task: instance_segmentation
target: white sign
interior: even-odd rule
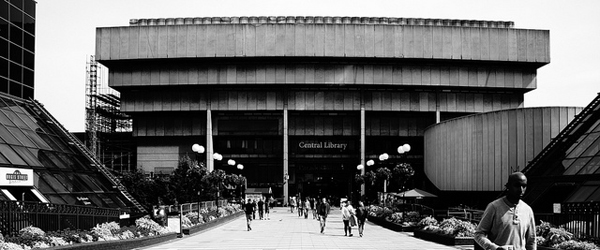
[[[33,186],[33,169],[9,168],[0,168],[0,186]]]
[[[553,213],[560,214],[561,212],[561,204],[559,203],[553,203]]]

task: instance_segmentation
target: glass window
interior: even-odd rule
[[[600,200],[600,188],[598,188],[595,192],[590,195],[586,201],[596,201]]]
[[[93,194],[89,194],[88,196],[92,202],[95,206],[104,207],[108,207],[97,195]]]
[[[13,125],[14,127],[14,124],[12,122],[4,112],[3,113],[1,108],[0,110],[0,123],[6,125]],[[7,111],[11,113],[13,112]]]
[[[17,8],[22,9],[23,5],[22,0],[10,0],[11,4],[12,4],[17,7]]]
[[[3,125],[0,125],[0,137],[2,137],[4,141],[5,141],[9,144],[21,145],[21,144]]]
[[[22,89],[22,85],[16,82],[11,82],[13,81],[9,82],[9,94],[19,97],[21,97],[22,93],[21,91]]]
[[[27,87],[28,86],[23,86],[23,97],[24,99],[28,99],[33,98],[34,94],[32,93],[34,93],[33,88]]]
[[[564,175],[574,175],[581,170],[590,159],[590,157],[583,157],[575,160],[572,165],[568,167],[564,173]]]
[[[9,18],[8,14],[9,6],[8,8],[8,3],[4,1],[0,1],[0,17],[5,19],[8,20]],[[0,29],[5,28],[0,26]]]
[[[34,69],[34,54],[30,52],[26,51],[24,51],[24,60],[23,65],[28,68],[30,69]]]
[[[42,166],[42,165],[32,153],[26,148],[25,147],[13,146],[13,149],[18,153],[20,157],[26,161],[29,166]]]
[[[9,63],[8,60],[3,58],[0,58],[0,76],[8,78],[9,66],[8,67]]]
[[[570,152],[568,153],[567,158],[575,158],[577,157],[588,148],[588,146],[598,139],[600,135],[600,133],[591,133],[593,134],[589,134],[583,139],[579,142],[576,143],[577,146]]]
[[[24,20],[23,20],[24,22],[23,29],[31,34],[35,34],[35,20],[31,17],[27,15],[25,15],[23,16]],[[25,33],[26,35],[28,34],[26,33]]]
[[[22,25],[22,23],[23,15],[21,11],[13,6],[11,6],[10,9],[10,22],[14,24],[19,27],[23,26]]]
[[[17,165],[27,165],[25,161],[19,157],[19,155],[9,146],[5,144],[0,144],[0,153],[4,155],[12,164]]]
[[[61,199],[61,195],[45,195],[49,200],[51,203],[58,204],[68,204],[62,197]],[[71,203],[69,204],[73,204],[75,203]]]
[[[595,156],[597,157],[593,157],[581,170],[578,174],[594,174],[600,167],[600,156]]]
[[[25,13],[26,13],[34,17],[35,17],[36,11],[35,5],[35,1],[31,0],[24,0],[24,9]]]
[[[9,25],[9,41],[10,41],[14,44],[11,44],[11,48],[12,50],[12,46],[18,46],[15,48],[18,48],[19,52],[21,50],[19,46],[21,46],[23,41],[23,31],[18,27],[14,25]]]
[[[73,174],[68,174],[68,176],[71,181],[75,187],[83,192],[92,192],[91,188],[87,185],[86,185],[85,181],[82,181],[77,175]]]
[[[11,122],[11,123],[3,123],[8,126],[13,126],[24,127],[28,128],[28,126],[19,118],[17,114],[11,111],[4,109],[6,110],[0,111],[0,112],[5,114]],[[14,123],[14,125],[10,124],[13,123]]]
[[[14,81],[19,82],[22,80],[22,67],[17,64],[11,62],[10,64],[9,71],[9,78]],[[20,86],[19,88],[19,92],[20,94]],[[17,85],[21,86],[18,84],[17,84]],[[17,95],[19,96],[21,95]]]
[[[7,93],[8,93],[8,84],[9,84],[7,79],[0,77],[0,92]],[[0,63],[2,60],[3,59],[0,59]]]
[[[10,163],[6,157],[4,157],[0,152],[0,164],[10,164]]]
[[[74,196],[75,195],[61,195],[62,198],[66,201],[67,201],[67,204],[78,204],[79,206],[80,202],[79,204],[77,200]]]
[[[600,139],[596,139],[587,149],[581,156],[593,156],[597,154],[600,150]],[[600,133],[592,133],[595,134],[600,135]],[[598,138],[598,136],[595,137]]]
[[[88,175],[84,174],[78,174],[79,177],[95,192],[102,192],[106,191],[102,189],[92,177],[91,179]]]
[[[39,128],[38,124],[27,114],[21,114],[17,113],[21,119],[22,120],[27,124],[30,129],[35,130]]]
[[[33,71],[25,68],[23,68],[23,80],[22,82],[25,86],[32,87],[34,86],[34,75]]]
[[[23,50],[18,46],[14,44],[11,43],[9,47],[10,48],[10,52],[9,59],[13,62],[18,64],[22,64],[22,57],[23,59],[22,52]],[[12,40],[12,35],[11,38]],[[11,66],[12,68],[12,65]]]
[[[73,182],[66,176],[71,174],[60,173],[56,173],[58,174],[54,174],[54,177],[58,179],[61,183],[63,183],[66,188],[71,192],[82,192],[82,190],[75,185],[74,186]]]
[[[40,160],[45,163],[44,166],[49,167],[55,167],[65,169],[68,167],[53,153],[55,152],[47,151],[41,151],[40,154]],[[49,162],[53,163],[51,164],[53,165],[46,164]]]
[[[12,133],[22,144],[23,145],[29,147],[36,147],[36,145],[30,140],[28,138],[20,129],[15,127],[9,126],[7,126],[8,130],[12,132]]]
[[[23,132],[36,144],[38,148],[49,150],[51,150],[50,146],[45,143],[39,136],[37,133],[31,130],[24,129]]]
[[[41,173],[39,178],[45,181],[58,193],[65,193],[69,192],[61,182],[57,180],[54,176],[49,173]]]
[[[46,194],[51,193],[55,193],[55,190],[40,176],[44,174],[44,173],[39,172],[35,172],[38,178],[36,178],[36,186],[40,191],[46,195]]]
[[[571,197],[568,198],[566,202],[585,202],[590,195],[595,192],[598,187],[596,186],[582,186],[574,192]]]
[[[0,38],[0,56],[6,58],[8,58],[9,45],[7,40]],[[5,37],[1,35],[1,33],[5,32],[7,31],[2,31],[3,28],[5,28],[1,25],[2,21],[1,19],[0,21],[0,36]],[[8,67],[8,63],[6,62],[1,65],[6,65],[6,67]]]

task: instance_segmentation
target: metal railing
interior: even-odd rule
[[[67,229],[78,229],[89,230],[98,224],[112,221],[119,222],[119,216],[123,211],[119,209],[103,208],[73,205],[31,202],[23,201],[0,201],[0,231],[5,235],[14,235],[27,226],[32,226],[37,227],[47,232]]]
[[[598,238],[600,237],[600,202],[590,202],[586,203],[567,203],[561,204],[561,213],[535,213],[536,224],[542,221],[548,222],[556,226],[563,227],[577,236],[579,235],[590,236]]]
[[[198,212],[202,209],[209,209],[213,207],[220,207],[226,206],[229,202],[226,200],[219,200],[218,202],[218,206],[216,205],[216,201],[212,201],[196,202],[188,203],[177,205],[167,205],[161,206],[165,211],[169,213],[172,212],[179,212],[179,210],[182,214],[186,214],[190,212]]]

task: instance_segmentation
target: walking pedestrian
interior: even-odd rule
[[[344,227],[345,236],[353,237],[352,231],[351,222],[352,216],[354,216],[354,212],[349,200],[345,201],[341,204],[342,208],[341,210]]]
[[[310,202],[309,199],[311,198],[306,198],[304,202],[304,216],[306,220],[308,217],[309,210],[310,206]]]
[[[252,199],[252,203],[254,207],[252,214],[252,219],[254,220],[256,219],[257,203],[255,198],[253,201]]]
[[[264,202],[262,197],[261,197],[257,204],[258,207],[259,217],[260,220],[263,220],[264,210]]]
[[[293,213],[294,213],[294,209],[296,205],[296,202],[295,197],[290,197],[290,202],[289,200],[290,208],[290,212]]]
[[[481,220],[476,229],[474,237],[475,241],[484,249],[499,249],[503,250],[522,249],[533,250],[537,249],[536,240],[536,232],[534,215],[530,206],[520,199],[524,195],[527,185],[527,179],[523,173],[519,172],[515,172],[510,175],[506,184],[506,195],[493,201],[487,205]]]
[[[269,204],[265,204],[264,211],[265,215],[265,219],[268,220],[270,220],[270,206],[271,202],[267,203]]]
[[[316,210],[316,200],[314,197],[310,199],[311,212],[313,217],[313,219],[317,219],[318,218]]]
[[[326,219],[330,211],[330,206],[327,202],[326,198],[322,198],[322,201],[317,208],[319,217],[320,225],[320,233],[322,233],[323,235],[326,225]]]
[[[252,215],[254,211],[254,205],[251,200],[252,199],[248,199],[246,204],[244,204],[244,206],[247,222],[247,230],[249,231],[253,229],[251,227]]]
[[[367,210],[362,201],[358,201],[358,206],[356,210],[357,223],[358,227],[359,235],[361,238],[363,235],[364,229],[364,225],[368,214]]]
[[[304,209],[304,201],[303,203],[302,199],[298,199],[297,207],[298,217],[302,217]]]

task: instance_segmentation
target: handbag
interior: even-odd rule
[[[352,227],[357,225],[357,219],[355,215],[351,215],[349,219],[350,221],[350,226]]]

